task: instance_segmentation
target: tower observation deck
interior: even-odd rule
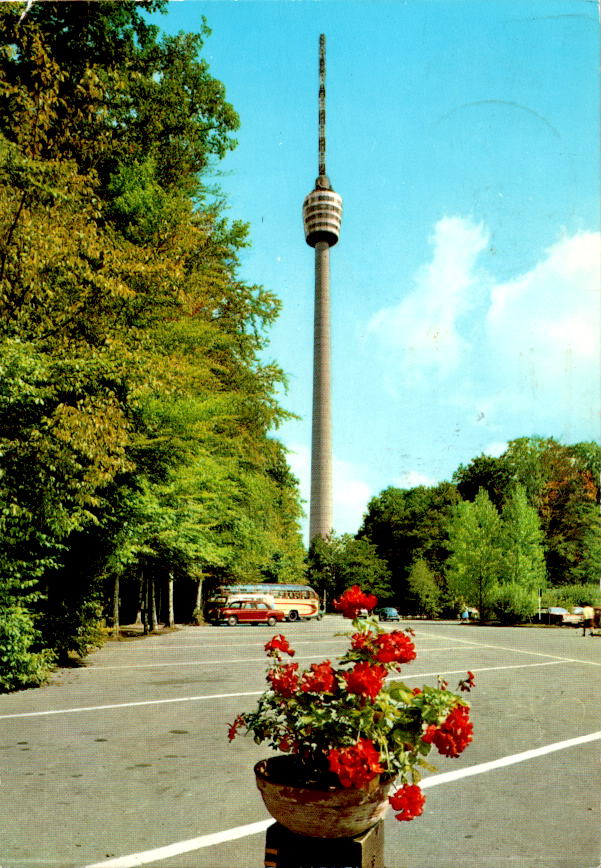
[[[303,218],[306,243],[315,249],[315,287],[312,434],[310,515],[309,534],[310,542],[317,536],[326,537],[332,530],[332,462],[331,399],[331,367],[329,250],[338,242],[342,215],[342,197],[332,189],[326,170],[325,37],[322,33],[319,40],[319,59],[318,174],[314,188],[305,198],[303,205]]]

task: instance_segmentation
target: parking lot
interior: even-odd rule
[[[236,627],[189,627],[144,639],[109,643],[78,669],[60,670],[48,687],[0,696],[0,867],[5,868],[133,868],[140,865],[175,868],[262,868],[265,829],[270,822],[255,786],[252,765],[267,752],[245,737],[228,744],[227,726],[239,712],[252,708],[264,685],[264,642],[281,628],[240,626]],[[415,621],[417,659],[402,672],[409,685],[434,684],[439,673],[453,685],[470,668],[478,684],[470,696],[475,741],[455,761],[436,756],[437,771],[423,781],[427,802],[423,816],[410,823],[397,823],[390,814],[385,829],[386,868],[596,868],[600,863],[599,775],[601,638],[585,638],[577,628],[498,628],[442,622]],[[343,652],[347,643],[338,633],[349,625],[336,615],[322,621],[282,625],[302,666]]]

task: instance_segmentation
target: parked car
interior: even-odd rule
[[[379,609],[377,613],[380,621],[400,621],[400,616],[397,609],[393,607],[384,607]]]
[[[213,622],[221,622],[225,621],[228,625],[233,626],[246,623],[257,624],[263,623],[272,626],[285,620],[285,614],[277,609],[272,608],[265,602],[254,600],[248,601],[238,600],[223,608],[215,611],[212,618]]]
[[[542,614],[543,620],[550,624],[563,624],[563,616],[568,613],[567,609],[557,606],[553,606],[542,610]]]
[[[563,607],[555,606],[542,611],[543,620],[547,621],[550,624],[578,626],[582,623],[582,607],[574,607],[569,611]]]

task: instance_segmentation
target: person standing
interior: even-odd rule
[[[583,608],[582,615],[582,636],[585,636],[587,628],[589,629],[589,635],[592,636],[593,634],[594,610],[592,606],[586,603]]]

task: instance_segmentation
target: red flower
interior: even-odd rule
[[[440,754],[450,757],[458,757],[472,740],[473,726],[469,718],[469,709],[465,706],[456,706],[449,714],[443,723],[438,727],[432,725],[428,726],[421,739],[426,743],[433,743],[437,748]]]
[[[339,599],[333,601],[334,607],[337,611],[341,611],[344,617],[352,619],[356,618],[360,611],[363,609],[370,611],[374,608],[377,603],[377,598],[370,594],[363,593],[358,585],[354,585],[343,593]]]
[[[286,653],[291,657],[295,655],[295,651],[290,648],[288,641],[282,634],[278,634],[271,639],[264,647],[266,653],[270,656],[279,657],[280,652]]]
[[[304,672],[300,687],[301,691],[305,692],[322,693],[332,693],[335,691],[336,683],[335,673],[329,660],[319,664],[311,664],[310,668],[311,672]]]
[[[289,736],[284,736],[279,743],[278,748],[283,752],[289,752],[294,750],[296,746],[295,742],[290,740]]]
[[[296,673],[298,667],[298,663],[290,663],[271,670],[267,674],[267,679],[270,683],[275,693],[285,698],[291,698],[298,689],[298,677]]]
[[[360,739],[356,745],[345,748],[330,750],[328,757],[330,770],[336,774],[344,787],[350,787],[361,788],[384,770],[379,762],[379,754],[372,741],[367,739]]]
[[[426,729],[422,735],[422,741],[427,744],[433,743],[434,737],[437,732],[438,732],[438,728],[434,725],[431,724],[426,727]]]
[[[466,679],[462,679],[459,683],[459,689],[463,692],[467,691],[468,693],[475,685],[475,678],[474,673],[468,670]]]
[[[409,821],[422,814],[425,802],[425,798],[419,786],[415,785],[405,785],[388,798],[397,820],[402,821]]]
[[[380,690],[384,682],[386,675],[386,670],[384,666],[378,665],[373,665],[367,662],[358,662],[351,671],[344,674],[348,691],[352,693],[367,697],[374,701]]]
[[[353,650],[357,650],[361,651],[366,649],[370,649],[373,638],[371,634],[359,633],[354,633],[351,638],[351,646]]]
[[[384,633],[376,637],[375,644],[378,650],[375,655],[376,659],[382,663],[396,662],[399,663],[407,663],[416,658],[415,647],[413,643],[403,632],[397,631],[393,631],[390,633]]]
[[[230,742],[236,737],[238,728],[245,723],[244,716],[240,714],[236,717],[234,721],[228,728],[228,738]]]

